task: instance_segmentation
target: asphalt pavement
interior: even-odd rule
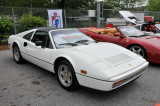
[[[80,88],[74,91],[67,91],[60,87],[56,78],[55,74],[54,74],[36,66],[28,62],[21,65],[15,63],[12,56],[12,52],[9,50],[5,51],[0,51],[0,106],[154,106],[160,102],[160,65],[152,64],[149,65],[148,69],[144,72],[142,76],[136,80],[124,86],[112,91],[108,92],[104,92],[84,87],[80,87]]]

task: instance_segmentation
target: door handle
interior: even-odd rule
[[[28,46],[27,45],[26,41],[25,43],[24,41],[24,47]]]

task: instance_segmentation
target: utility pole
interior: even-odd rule
[[[100,10],[101,6],[100,7],[101,3],[102,2],[105,0],[97,0],[97,28],[100,28],[100,12],[101,14]]]

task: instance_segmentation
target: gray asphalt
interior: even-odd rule
[[[13,59],[12,54],[10,50],[6,50],[8,51],[0,51],[0,106],[91,106],[146,106],[155,106],[155,104],[160,103],[160,65],[152,64],[149,65],[149,67],[143,74],[140,78],[135,81],[128,84],[118,89],[114,90],[110,92],[104,92],[91,89],[85,87],[81,87],[77,90],[71,92],[67,91],[60,87],[54,74],[47,71],[32,64],[28,62],[24,64],[20,65],[15,63]]]

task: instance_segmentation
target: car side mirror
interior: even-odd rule
[[[115,38],[116,37],[120,37],[120,33],[114,33]]]
[[[114,33],[114,36],[117,37],[123,38],[120,33]]]
[[[42,46],[42,41],[36,41],[35,44],[37,46]]]

